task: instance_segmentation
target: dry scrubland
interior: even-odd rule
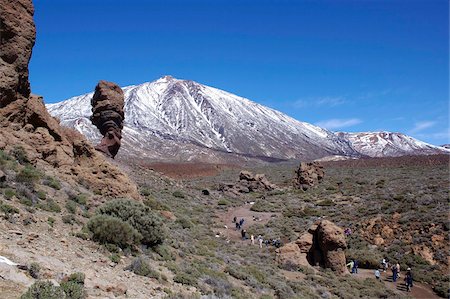
[[[197,178],[188,172],[189,179],[165,177],[147,167],[126,165],[130,175],[140,187],[143,203],[121,199],[106,198],[90,191],[87,184],[70,185],[28,164],[26,153],[18,147],[8,153],[0,152],[0,169],[7,175],[0,186],[0,253],[26,266],[20,273],[22,280],[13,284],[0,279],[0,297],[17,297],[26,292],[27,287],[38,281],[22,298],[33,298],[30,291],[46,293],[48,298],[83,298],[87,296],[186,298],[202,297],[215,298],[354,298],[362,297],[391,298],[406,297],[406,293],[398,293],[372,278],[359,279],[349,276],[339,277],[329,270],[295,267],[290,264],[277,264],[274,247],[260,249],[232,237],[233,231],[224,228],[234,225],[224,215],[243,206],[251,208],[248,215],[269,215],[266,221],[260,223],[247,220],[243,227],[251,234],[280,239],[285,243],[294,240],[320,217],[326,217],[342,227],[352,227],[353,233],[348,239],[347,257],[359,259],[361,267],[375,268],[383,256],[400,262],[402,269],[413,268],[416,280],[431,284],[438,295],[446,297],[448,286],[448,176],[448,157],[441,157],[430,162],[421,158],[377,160],[363,163],[349,162],[330,163],[325,166],[326,175],[322,184],[305,192],[289,188],[296,164],[288,163],[246,168],[257,173],[263,173],[281,188],[270,192],[256,192],[233,196],[216,191],[220,183],[237,181],[239,169],[218,167],[217,175]],[[54,279],[61,287],[45,284],[45,279]],[[206,167],[200,167],[203,173],[210,174]]]

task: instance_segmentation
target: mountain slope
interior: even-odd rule
[[[280,159],[313,159],[331,155],[355,156],[359,154],[350,146],[348,141],[339,137],[331,132],[304,122],[300,122],[282,113],[221,90],[186,80],[180,80],[167,76],[156,81],[123,88],[125,95],[125,120],[123,150],[126,154],[158,159],[178,159],[189,160],[200,157],[216,160],[228,153],[257,157],[268,157]],[[92,140],[98,140],[100,136],[95,127],[91,125],[89,118],[91,111],[90,101],[92,92],[59,103],[47,105],[50,113],[60,119],[62,124],[75,128]]]
[[[123,132],[123,144],[118,156],[148,159],[216,162],[233,161],[251,158],[270,159],[296,159],[309,160],[332,156],[358,157],[363,156],[377,157],[410,155],[433,154],[448,152],[446,149],[430,145],[400,133],[380,132],[350,133],[334,133],[310,124],[298,121],[280,112],[224,91],[187,80],[181,80],[166,76],[155,81],[123,88],[125,96],[125,124]],[[96,143],[102,137],[89,119],[91,112],[91,100],[93,93],[88,93],[59,103],[46,105],[52,115],[59,118],[62,124],[76,129]]]
[[[442,147],[438,147],[418,140],[409,136],[400,133],[388,132],[364,132],[354,133],[338,132],[337,135],[345,139],[349,140],[353,148],[363,155],[374,157],[392,157],[408,155],[423,155],[445,153],[450,153],[450,150]]]

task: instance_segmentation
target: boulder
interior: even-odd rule
[[[91,117],[92,123],[99,129],[101,134],[104,136],[100,144],[95,147],[95,149],[110,157],[114,158],[117,154],[121,144],[122,133],[124,117],[124,95],[122,89],[114,83],[105,81],[100,81],[95,88],[95,92],[91,101],[93,115]]]
[[[320,266],[331,269],[336,273],[340,275],[348,273],[346,266],[346,260],[344,251],[347,246],[344,233],[342,229],[331,222],[327,220],[323,220],[316,225],[313,225],[310,229],[303,234],[295,241],[287,244],[277,250],[280,263],[288,263],[300,266]]]
[[[295,172],[294,187],[301,189],[305,191],[310,187],[320,184],[324,177],[324,173],[323,166],[318,162],[301,162],[298,168]]]
[[[0,40],[1,38],[0,47],[0,108],[4,107],[15,100],[19,97],[28,98],[30,94],[30,84],[28,78],[28,64],[30,60],[35,40],[36,32],[33,18],[34,8],[31,0],[2,0],[0,3]]]

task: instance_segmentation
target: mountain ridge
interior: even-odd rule
[[[124,87],[125,101],[125,122],[122,154],[135,157],[142,157],[159,160],[206,160],[210,162],[217,162],[238,156],[244,159],[248,157],[264,157],[277,160],[299,159],[304,160],[311,160],[332,155],[355,157],[366,155],[356,150],[352,144],[351,139],[305,122],[301,122],[278,111],[222,90],[189,80],[176,79],[170,76],[165,76],[155,81]],[[98,141],[100,135],[90,121],[91,110],[90,101],[92,93],[80,95],[61,102],[46,105],[51,114],[60,119],[62,124],[76,129],[93,141]],[[420,150],[417,146],[414,151]]]

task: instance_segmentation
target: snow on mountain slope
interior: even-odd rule
[[[125,121],[122,150],[127,154],[158,159],[193,159],[199,155],[205,158],[218,154],[232,153],[245,156],[285,159],[299,158],[304,159],[313,159],[331,155],[339,155],[354,156],[359,154],[350,146],[348,141],[327,130],[294,119],[282,113],[233,94],[188,80],[180,80],[167,76],[156,81],[123,88],[125,96]],[[90,101],[94,93],[89,93],[54,104],[47,105],[49,112],[60,119],[62,124],[76,129],[95,142],[101,137],[95,127],[90,123],[91,107]]]
[[[280,112],[224,91],[187,80],[181,80],[166,76],[155,81],[123,88],[125,96],[125,120],[122,147],[118,155],[155,159],[171,160],[220,162],[238,157],[245,159],[252,157],[260,158],[312,160],[329,156],[342,156],[351,157],[366,156],[377,157],[441,153],[449,151],[443,148],[430,145],[400,133],[378,132],[354,133],[334,133],[308,123],[298,121]],[[92,92],[57,103],[47,105],[49,112],[60,119],[62,124],[77,129],[95,143],[102,137],[90,121]]]
[[[391,157],[407,155],[422,155],[435,154],[450,153],[450,150],[423,142],[409,136],[400,133],[386,132],[366,132],[352,133],[338,132],[337,135],[350,141],[354,149],[364,155],[372,157]]]

